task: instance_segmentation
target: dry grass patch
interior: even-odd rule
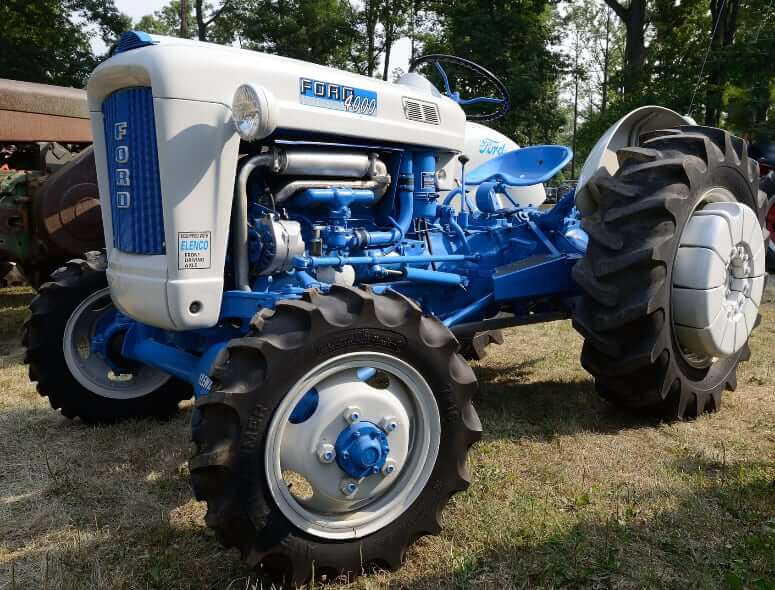
[[[617,412],[597,399],[588,376],[577,364],[581,341],[566,321],[509,331],[506,342],[475,368],[483,385],[476,401],[485,429],[484,438],[470,456],[474,482],[469,491],[454,498],[445,514],[445,532],[439,537],[422,539],[410,552],[405,567],[396,574],[378,573],[351,583],[329,584],[327,588],[435,588],[574,587],[605,588],[682,587],[775,589],[775,377],[772,360],[775,347],[775,305],[766,305],[763,324],[753,338],[754,358],[741,369],[738,392],[726,395],[722,413],[679,424],[644,423]],[[0,293],[0,422],[0,588],[236,589],[269,587],[241,566],[235,553],[222,551],[204,525],[204,506],[191,498],[187,469],[190,404],[183,405],[180,416],[169,422],[142,422],[97,428],[66,420],[51,409],[28,382],[16,342],[30,293],[16,289]]]

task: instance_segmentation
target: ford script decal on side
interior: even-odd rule
[[[497,155],[501,155],[504,153],[506,145],[505,142],[500,142],[496,140],[488,138],[484,138],[481,142],[479,148],[479,154]]]
[[[334,83],[316,80],[302,77],[299,81],[300,85],[300,102],[307,105],[344,111],[356,114],[375,116],[378,104],[377,93],[373,91],[351,87]]]

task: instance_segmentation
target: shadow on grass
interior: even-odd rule
[[[757,464],[739,463],[735,469],[737,476],[698,483],[676,501],[677,507],[642,517],[636,505],[629,505],[607,518],[580,509],[574,521],[562,531],[541,538],[539,530],[526,528],[497,532],[499,539],[508,538],[478,553],[460,554],[451,570],[438,575],[430,574],[403,586],[409,588],[715,588],[775,590],[775,483]]]
[[[166,421],[147,420],[97,427],[66,419],[48,407],[8,410],[0,418],[0,429],[15,440],[14,464],[21,466],[17,473],[0,473],[0,539],[0,588],[56,588],[60,589],[113,588],[226,588],[230,581],[250,575],[237,556],[222,549],[202,521],[203,508],[193,501],[188,475],[190,406],[184,406],[176,418]]]
[[[474,401],[483,423],[483,440],[506,438],[512,439],[527,435],[531,437],[550,440],[557,436],[571,435],[578,432],[616,433],[622,430],[657,425],[658,421],[652,418],[640,418],[618,410],[598,397],[591,380],[554,381],[550,380],[529,381],[533,367],[540,363],[542,359],[530,359],[516,364],[506,370],[502,368],[476,367],[475,371],[479,380],[480,389]]]

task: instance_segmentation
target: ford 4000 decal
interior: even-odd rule
[[[344,111],[352,113],[372,116],[376,114],[378,104],[377,93],[369,90],[361,89],[330,82],[321,81],[302,77],[299,81],[300,87],[300,100],[302,104]]]

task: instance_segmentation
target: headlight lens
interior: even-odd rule
[[[274,131],[273,117],[271,115],[269,102],[266,93],[263,89],[250,84],[244,84],[237,88],[232,101],[232,113],[237,133],[244,141],[252,141],[266,137]]]

